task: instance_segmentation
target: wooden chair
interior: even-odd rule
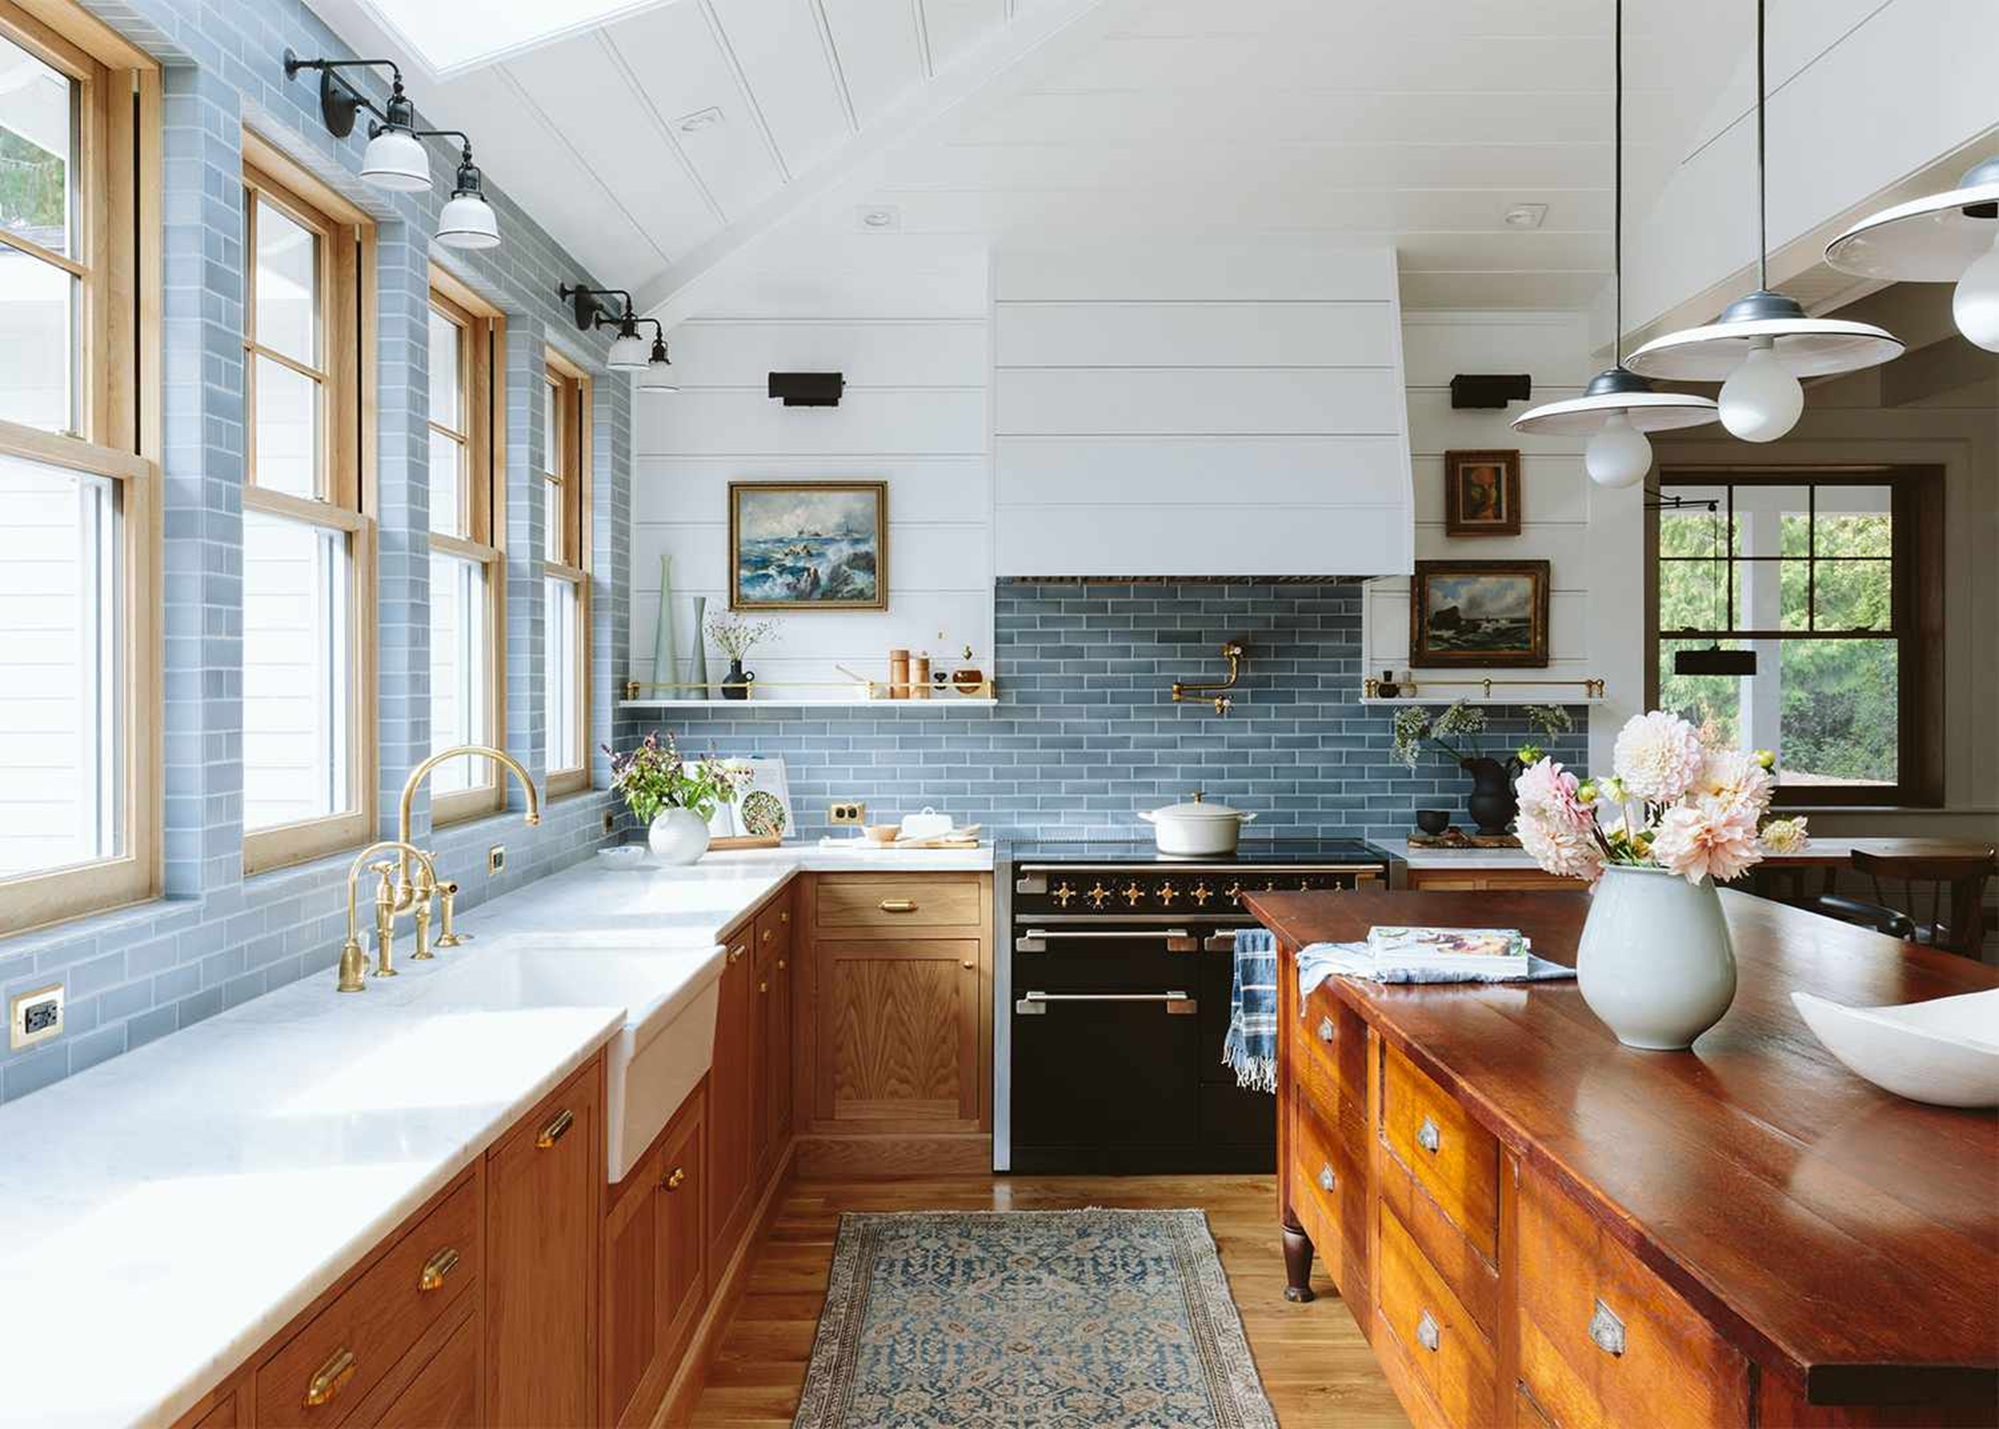
[[[1999,872],[1999,854],[1989,847],[1980,853],[1937,855],[1876,854],[1856,849],[1850,857],[1853,870],[1870,878],[1875,898],[1872,902],[1829,893],[1820,897],[1814,906],[1832,916],[1863,925],[1919,945],[1979,959],[1983,948],[1983,895],[1985,883]],[[1920,910],[1927,896],[1927,916]]]

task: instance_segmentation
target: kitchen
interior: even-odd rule
[[[1878,1090],[1848,1016],[1992,988],[1998,832],[1999,370],[1971,266],[1993,188],[1989,17],[1898,0],[1856,19],[1770,6],[1765,144],[1757,4],[1701,0],[1702,25],[1640,0],[1521,13],[1469,0],[1380,15],[1274,4],[684,0],[547,18],[380,0],[204,7],[187,0],[0,0],[0,135],[33,179],[0,208],[0,503],[1,727],[0,1048],[0,1215],[18,1234],[0,1314],[1,1423],[970,1423],[1023,1395],[1061,1423],[1643,1423],[1982,1423],[1999,1417],[1993,1119]],[[1428,990],[1311,974],[1321,950],[1397,924],[1524,930],[1537,956],[1568,965],[1634,874],[1613,864],[1592,903],[1549,819],[1625,768],[1621,736],[1652,709],[1715,722],[1705,749],[1775,752],[1742,860],[1689,891],[1726,912],[1731,992],[1690,1051],[1632,1052],[1600,981]],[[1786,290],[1840,328],[1842,357],[1739,401],[1673,366],[1674,341],[1756,287]],[[963,1267],[1019,1257],[1040,1309],[963,1272],[938,1310],[917,1282],[937,1266],[878,1211],[919,1215]],[[1754,1276],[1752,1228],[1851,1275]],[[1959,246],[1893,267],[1898,204]],[[1122,1291],[1070,1262],[1077,1236],[1142,1269]],[[654,731],[692,762],[625,777]],[[1688,989],[1639,970],[1623,976],[1657,1006]],[[1274,986],[1258,1048],[1235,1014]],[[1636,458],[1602,412],[1652,430]],[[1893,123],[1838,98],[1863,81]]]

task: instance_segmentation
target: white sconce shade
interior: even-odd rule
[[[395,192],[427,192],[431,185],[429,158],[422,144],[408,130],[386,126],[380,128],[369,141],[364,154],[360,177],[378,187]]]

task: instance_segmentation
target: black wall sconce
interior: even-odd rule
[[[1450,384],[1452,409],[1503,409],[1512,401],[1528,401],[1531,396],[1531,374],[1488,375],[1456,374]]]
[[[660,321],[636,314],[633,298],[626,290],[562,284],[558,288],[559,297],[570,304],[578,329],[585,332],[607,327],[617,331],[605,361],[612,370],[639,373],[639,390],[660,393],[678,391]],[[649,324],[655,332],[649,347],[638,329]],[[617,311],[602,301],[606,296],[622,300],[622,308]]]
[[[1673,672],[1680,675],[1738,677],[1754,676],[1758,668],[1757,653],[1752,649],[1723,649],[1717,640],[1705,649],[1680,649],[1673,654]],[[1714,498],[1700,498],[1675,495],[1657,495],[1644,503],[1648,511],[1706,510],[1714,520],[1714,543],[1711,588],[1716,601],[1721,601],[1720,567],[1724,560],[1720,549],[1721,529],[1720,502]],[[1726,598],[1732,608],[1732,590]],[[1728,620],[1732,626],[1732,609]]]
[[[768,374],[767,396],[781,401],[785,407],[837,407],[843,395],[845,378],[841,372],[803,372],[783,373],[773,372]]]

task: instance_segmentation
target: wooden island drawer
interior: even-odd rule
[[[1382,1205],[1379,1212],[1378,1262],[1376,1267],[1377,1327],[1393,1338],[1386,1352],[1399,1357],[1450,1426],[1481,1426],[1496,1423],[1496,1356],[1492,1345],[1392,1212]]]
[[[1350,1190],[1359,1190],[1347,1159],[1339,1149],[1335,1134],[1323,1123],[1310,1104],[1294,1091],[1291,1149],[1291,1204],[1300,1211],[1300,1218],[1325,1269],[1337,1284],[1343,1282],[1340,1259],[1344,1240],[1345,1207]]]
[[[1392,1046],[1385,1053],[1382,1084],[1382,1132],[1390,1148],[1428,1194],[1487,1260],[1496,1260],[1499,1197],[1498,1192],[1499,1158],[1497,1140],[1471,1117],[1455,1099]]]
[[[907,931],[919,928],[977,928],[983,919],[980,875],[923,874],[879,877],[869,876],[821,875],[816,892],[816,925],[829,930]]]
[[[1665,1282],[1607,1235],[1588,1211],[1537,1173],[1522,1170],[1517,1199],[1519,1373],[1528,1391],[1552,1421],[1566,1429],[1643,1423],[1659,1427],[1750,1423],[1748,1372],[1745,1358]]]
[[[341,1423],[431,1327],[441,1321],[469,1290],[479,1275],[481,1256],[481,1185],[477,1176],[468,1176],[439,1204],[399,1238],[386,1253],[262,1363],[256,1372],[256,1415],[259,1425],[329,1425]]]

